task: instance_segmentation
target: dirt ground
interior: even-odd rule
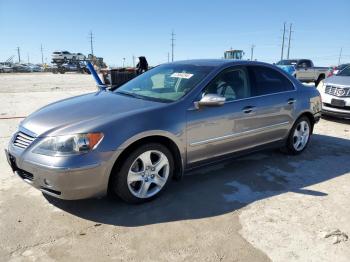
[[[2,152],[0,158],[0,261],[212,261],[350,261],[350,183],[350,121],[323,118],[317,126],[308,149],[301,156],[287,156],[275,150],[269,150],[190,173],[181,182],[173,182],[162,196],[151,203],[135,206],[125,204],[117,200],[113,201],[106,198],[77,201],[64,201],[51,198],[32,188],[11,172]],[[6,148],[8,141],[22,119],[17,117],[23,117],[44,105],[57,100],[96,90],[91,76],[75,74],[55,75],[48,73],[0,74],[0,151]]]

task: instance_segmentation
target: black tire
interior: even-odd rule
[[[160,195],[166,188],[173,175],[174,167],[174,162],[173,157],[170,151],[166,147],[161,144],[155,143],[150,143],[141,146],[130,153],[128,157],[123,162],[120,168],[112,171],[111,178],[111,186],[110,191],[112,191],[112,195],[116,195],[126,202],[133,204],[138,204],[146,202],[152,200]],[[152,196],[147,198],[141,198],[137,197],[130,191],[127,180],[129,170],[136,159],[143,153],[150,150],[155,150],[159,151],[164,154],[167,158],[169,162],[169,174],[166,181],[164,185],[159,192]]]
[[[290,131],[288,138],[286,142],[286,146],[281,150],[288,154],[293,155],[297,155],[303,152],[307,147],[310,141],[311,136],[312,132],[312,126],[308,117],[304,116],[301,116],[294,124],[291,130]],[[294,135],[295,131],[299,125],[299,123],[303,122],[304,120],[308,125],[309,130],[309,134],[308,139],[306,143],[301,150],[296,150],[294,146],[294,139],[295,139]]]

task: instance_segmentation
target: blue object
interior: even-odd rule
[[[106,89],[106,85],[102,83],[102,82],[98,75],[93,66],[90,62],[86,62],[86,64],[90,72],[94,78],[97,84],[98,88],[102,90]]]
[[[292,65],[276,65],[279,67],[283,70],[289,74],[293,76],[295,76],[296,71],[294,66]]]

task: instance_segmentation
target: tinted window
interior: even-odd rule
[[[287,91],[294,90],[294,86],[292,84],[289,79],[288,79],[283,75],[277,71],[271,68],[260,66],[252,66],[248,68],[251,76],[252,84],[251,96],[256,96],[269,94]]]
[[[306,66],[307,67],[312,67],[311,61],[310,60],[306,60],[304,61]]]
[[[203,90],[202,96],[206,94],[216,94],[225,97],[227,101],[232,101],[237,99],[241,99],[245,98],[250,97],[250,89],[248,73],[245,68],[234,68],[223,71]]]
[[[341,71],[338,75],[339,76],[350,76],[350,66],[347,67]]]

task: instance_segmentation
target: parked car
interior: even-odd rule
[[[289,74],[295,77],[296,77],[296,69],[294,65],[281,65],[277,64],[277,66],[281,68],[281,69],[285,71]]]
[[[75,57],[75,54],[71,54],[70,52],[66,51],[56,51],[52,53],[52,61],[55,62],[66,61],[70,59],[74,59],[72,58]]]
[[[13,72],[13,70],[12,66],[8,65],[10,64],[4,63],[0,63],[0,72],[3,73],[9,73]]]
[[[47,194],[62,199],[78,199],[103,195],[107,193],[116,194],[124,200],[131,203],[140,203],[152,199],[165,189],[171,178],[179,179],[186,170],[236,155],[268,147],[281,147],[290,154],[298,154],[305,150],[310,140],[314,124],[320,119],[321,103],[320,95],[316,88],[306,87],[294,78],[275,66],[264,63],[247,61],[213,60],[192,60],[160,65],[136,77],[114,91],[100,91],[63,100],[47,106],[33,113],[22,122],[10,142],[6,154],[13,171],[26,182]]]
[[[26,65],[30,68],[31,72],[42,72],[43,70],[41,66],[33,64],[28,64]]]
[[[350,64],[337,74],[325,79],[326,80],[322,81],[318,87],[322,97],[322,115],[328,115],[345,118],[350,118]]]
[[[288,60],[283,60],[279,61],[276,65],[281,67],[288,66],[292,66],[295,68],[295,72],[293,75],[299,80],[303,82],[314,82],[316,87],[319,83],[319,82],[325,79],[328,69],[328,67],[314,67],[312,60],[306,59],[292,59]]]
[[[327,77],[331,77],[332,75],[336,75],[345,68],[350,65],[350,63],[346,63],[348,64],[342,64],[335,67],[331,67],[327,73]]]
[[[86,56],[81,53],[76,53],[75,56],[77,60],[85,60],[86,58]]]
[[[13,67],[14,72],[32,72],[31,67],[26,64],[14,64]]]

